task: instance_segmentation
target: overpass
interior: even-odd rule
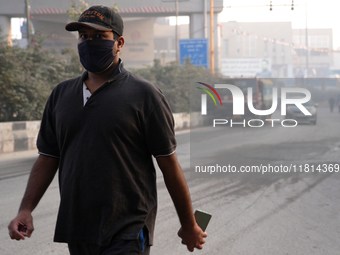
[[[124,19],[125,27],[124,36],[127,42],[133,42],[136,38],[140,41],[134,42],[144,47],[141,51],[141,57],[136,56],[136,52],[131,53],[131,58],[135,61],[139,61],[141,65],[153,63],[153,43],[154,33],[153,28],[154,20],[158,17],[176,16],[175,0],[145,0],[141,1],[135,0],[114,0],[100,0],[102,1],[91,0],[85,1],[90,5],[102,4],[113,7],[113,4],[117,4],[119,12]],[[75,35],[64,30],[64,26],[71,20],[66,12],[70,9],[72,3],[80,4],[79,0],[30,0],[32,21],[35,31],[39,31],[47,37],[44,44],[44,48],[53,48],[58,49],[67,47],[76,48],[76,42]],[[205,14],[210,14],[210,0],[178,0],[178,10],[179,16],[190,16],[189,33],[189,38],[205,38],[205,27],[210,27],[210,17],[205,24]],[[25,0],[0,0],[0,25],[2,29],[2,34],[8,35],[10,39],[11,24],[10,20],[14,17],[25,17]],[[214,45],[217,50],[220,44],[218,20],[218,15],[222,10],[223,0],[215,0],[213,5],[221,7],[214,9]],[[125,63],[129,62],[130,56],[128,49],[123,55]],[[218,51],[215,50],[215,67],[219,67]]]

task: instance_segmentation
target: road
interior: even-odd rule
[[[270,127],[253,129],[249,128],[220,128],[211,132],[210,128],[191,131],[191,139],[189,132],[177,133],[178,147],[177,153],[188,183],[192,197],[193,207],[212,213],[213,217],[207,229],[208,235],[204,249],[195,253],[212,255],[227,254],[236,255],[269,254],[309,254],[340,254],[340,173],[289,173],[229,175],[211,177],[211,175],[196,176],[190,166],[190,143],[203,146],[191,148],[193,158],[200,158],[202,162],[239,165],[271,164],[273,165],[288,164],[300,165],[305,164],[316,167],[320,164],[339,164],[340,140],[340,114],[336,113],[330,114],[327,108],[319,107],[317,126],[301,125],[294,128]],[[55,179],[33,214],[35,225],[35,230],[31,238],[20,242],[9,240],[7,226],[16,213],[26,185],[29,170],[36,156],[36,152],[26,152],[13,155],[0,155],[0,198],[1,208],[0,231],[0,255],[23,254],[67,254],[66,244],[57,244],[52,242],[56,216],[59,200],[57,180]],[[158,175],[157,179],[159,203],[154,245],[151,251],[153,255],[190,254],[182,244],[177,236],[179,225],[175,210],[163,182],[161,173],[157,169]],[[200,141],[192,141],[197,138],[193,132],[199,132]]]

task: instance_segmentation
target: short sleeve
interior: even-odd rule
[[[51,96],[50,96],[45,107],[37,140],[37,147],[39,151],[40,154],[54,157],[59,158],[59,148],[57,140],[56,132],[55,123],[53,115],[53,107],[52,103]]]
[[[164,96],[163,96],[147,117],[145,127],[145,133],[146,137],[147,145],[151,153],[155,157],[164,156],[168,156],[174,153],[176,149],[176,142],[174,128],[174,120],[172,112],[169,105]]]

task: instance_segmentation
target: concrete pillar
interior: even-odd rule
[[[204,33],[204,17],[203,13],[195,13],[190,15],[190,30],[189,32],[190,38],[205,38]],[[221,68],[220,63],[220,57],[221,53],[220,51],[221,47],[221,43],[220,28],[218,25],[218,14],[214,12],[214,18],[213,16],[214,22],[214,55],[215,69],[215,73],[219,73]],[[210,39],[209,41],[210,35],[210,17],[208,13],[207,23],[208,31],[208,52],[209,60],[210,58]],[[210,64],[210,60],[209,61]]]
[[[204,38],[204,17],[203,13],[195,13],[190,15],[190,31],[189,29],[190,38]]]
[[[5,37],[10,45],[12,45],[11,27],[11,17],[7,16],[0,16],[0,26],[1,30],[0,34]]]

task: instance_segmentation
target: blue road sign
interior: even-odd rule
[[[186,58],[190,58],[192,64],[198,66],[203,66],[208,69],[208,64],[207,43],[207,39],[182,39],[180,40],[179,41],[179,52],[180,64],[184,63]]]

